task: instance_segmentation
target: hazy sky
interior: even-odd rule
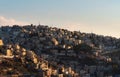
[[[120,37],[120,0],[0,0],[0,25],[4,25],[11,24],[9,25],[16,24],[22,24],[20,25],[27,24],[32,24],[30,23],[37,24],[43,24],[47,25],[60,27],[62,28],[66,28],[70,30],[79,30],[82,32],[92,32],[98,34],[107,35],[111,35],[116,37]]]

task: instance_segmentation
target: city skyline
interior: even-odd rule
[[[119,8],[120,8],[119,2],[120,2],[119,0],[95,0],[55,0],[35,0],[37,1],[31,0],[18,0],[20,1],[12,0],[1,0],[0,5],[0,25],[11,25],[16,24],[20,25],[31,24],[41,24],[55,27],[66,28],[73,31],[73,30],[90,33],[91,32],[102,35],[106,35],[115,37],[119,38],[120,36],[120,31],[119,33],[120,25],[120,12]]]

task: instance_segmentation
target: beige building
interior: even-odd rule
[[[0,38],[0,46],[4,45],[2,40]]]
[[[58,45],[60,43],[54,38],[52,38],[52,43],[53,41],[54,45]]]
[[[12,56],[13,55],[11,50],[9,49],[7,49],[6,54],[8,56]]]

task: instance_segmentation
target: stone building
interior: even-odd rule
[[[2,39],[0,39],[0,46],[3,46],[4,45]]]

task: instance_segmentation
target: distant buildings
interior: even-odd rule
[[[0,27],[0,36],[2,39],[3,40],[0,39],[0,45],[1,47],[5,45],[5,48],[2,48],[1,51],[1,57],[5,57],[10,58],[12,57],[13,61],[19,61],[25,67],[30,71],[34,72],[36,69],[38,75],[39,73],[40,77],[66,77],[77,77],[78,75],[81,77],[101,77],[110,76],[114,74],[110,72],[114,70],[113,65],[115,65],[110,62],[114,61],[108,56],[104,56],[102,53],[108,50],[113,50],[117,48],[118,44],[118,39],[110,37],[106,37],[98,35],[91,33],[90,34],[78,32],[76,31],[72,32],[65,29],[61,29],[54,27],[50,27],[42,25],[37,26],[33,25],[21,26],[14,25],[13,27],[6,26],[2,27]],[[87,44],[88,46],[92,47],[92,49],[91,53],[85,53],[84,51],[80,51],[77,55],[73,47],[80,44],[84,44],[83,43]],[[3,43],[4,40],[4,45]],[[106,65],[107,63],[107,67]]]

